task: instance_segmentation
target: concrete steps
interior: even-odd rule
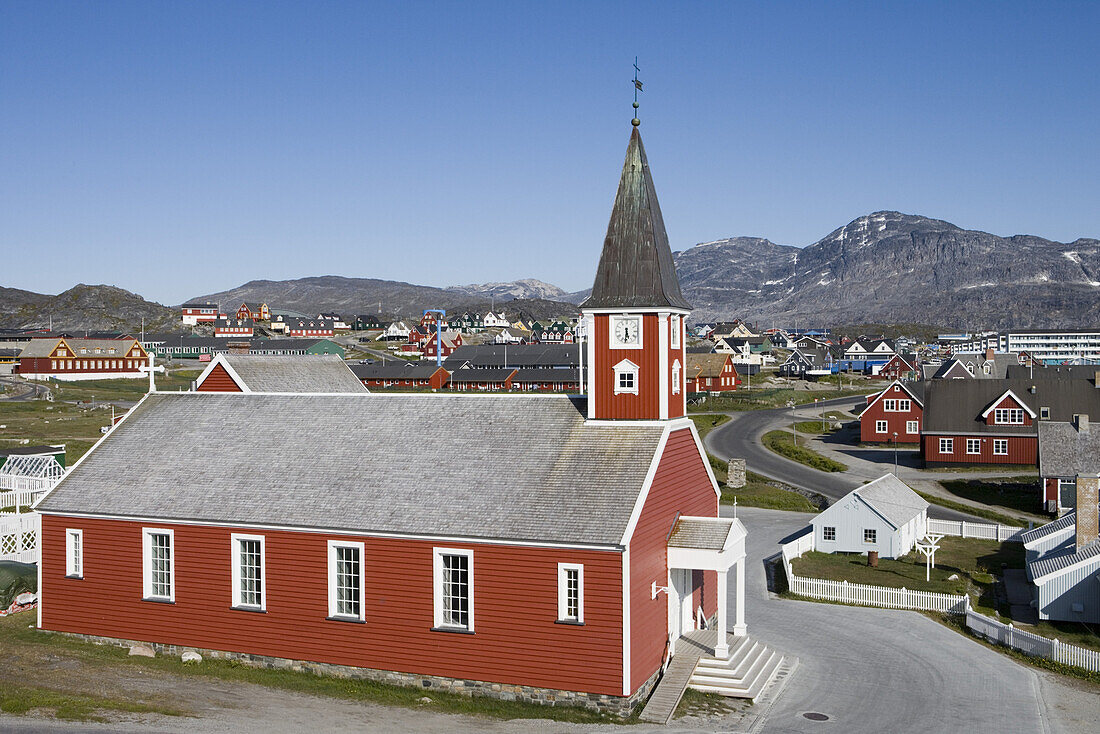
[[[784,663],[784,658],[766,645],[747,637],[733,638],[729,655],[724,658],[717,658],[712,655],[702,655],[687,683],[690,687],[700,691],[753,700],[760,696]]]

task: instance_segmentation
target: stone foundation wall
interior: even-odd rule
[[[94,644],[124,647],[144,645],[162,655],[179,656],[188,651],[197,652],[205,658],[236,661],[253,667],[286,670],[340,678],[372,680],[391,685],[415,688],[425,691],[441,691],[464,695],[479,696],[551,706],[573,706],[604,712],[626,718],[630,715],[634,707],[647,699],[660,675],[660,668],[630,697],[543,688],[520,685],[425,675],[249,654],[175,645],[129,640],[76,633],[48,632],[77,639]]]
[[[742,458],[731,458],[728,462],[727,486],[735,489],[744,487],[746,483],[746,460]]]

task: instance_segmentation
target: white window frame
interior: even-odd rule
[[[639,366],[628,360],[624,359],[614,366],[614,394],[639,394]],[[621,377],[624,375],[630,375],[632,379],[632,388],[621,387]]]
[[[142,529],[143,593],[143,600],[175,603],[175,571],[176,549],[174,541],[174,530],[170,528],[148,527]],[[152,539],[153,535],[166,535],[169,540],[168,585],[170,593],[166,596],[153,594],[152,569]]]
[[[884,420],[876,420],[875,431],[877,433],[883,434],[888,433],[888,421]]]
[[[953,454],[953,438],[944,438],[940,437],[938,444],[938,454]]]
[[[873,529],[863,528],[863,542],[866,544],[877,544],[877,529]]]
[[[1049,407],[1040,407],[1040,420],[1049,420],[1050,416],[1050,411]]]
[[[327,540],[328,571],[328,618],[334,620],[365,622],[365,547],[363,542],[339,540]],[[359,597],[358,602],[359,614],[353,614],[339,613],[337,609],[337,548],[348,548],[357,550],[359,555]]]
[[[980,455],[981,451],[981,438],[966,438],[966,455]]]
[[[640,314],[620,314],[609,317],[609,329],[608,333],[610,349],[623,349],[638,350],[643,348],[644,330],[644,317]],[[636,321],[638,330],[636,343],[630,344],[620,344],[615,337],[615,333],[618,323],[624,320]]]
[[[1024,410],[1020,408],[997,408],[994,412],[994,423],[1002,425],[1024,425]],[[1019,420],[1015,420],[1018,416]]]
[[[558,563],[558,621],[566,623],[584,624],[584,564]],[[577,571],[577,615],[572,617],[568,615],[568,590],[567,571]]]
[[[822,541],[834,542],[836,539],[836,526],[823,526],[822,531]]]
[[[1008,456],[1008,439],[993,439],[993,455],[998,456]]]
[[[906,422],[906,434],[919,434],[919,421],[915,420],[911,420]]]
[[[84,554],[82,529],[71,529],[66,529],[66,577],[71,578],[83,578],[83,568]]]
[[[474,557],[473,550],[441,547],[434,547],[433,552],[433,603],[434,621],[433,628],[437,630],[468,632],[474,632],[475,608],[474,579]],[[463,556],[467,557],[467,585],[468,599],[467,603],[468,615],[468,624],[464,626],[451,623],[444,620],[443,599],[443,557],[448,555]]]
[[[231,533],[232,608],[256,611],[266,611],[267,590],[266,573],[266,548],[265,535]],[[259,541],[259,604],[244,603],[243,599],[242,580],[242,541]]]
[[[679,394],[681,390],[680,384],[681,382],[680,375],[681,377],[681,366],[678,359],[673,362],[671,371],[672,381],[672,394]]]
[[[670,320],[671,327],[670,346],[674,349],[679,349],[680,345],[682,325],[682,320],[678,317],[672,317]]]

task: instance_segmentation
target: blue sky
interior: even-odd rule
[[[630,128],[631,65],[636,54],[643,71],[642,130],[674,250],[732,235],[757,235],[785,244],[806,245],[862,214],[885,208],[923,214],[1003,235],[1030,233],[1064,241],[1100,236],[1099,63],[1096,42],[1100,3],[662,3],[8,2],[0,10],[0,285],[56,293],[78,282],[115,284],[167,304],[255,279],[335,274],[445,285],[536,277],[574,291],[591,284]]]

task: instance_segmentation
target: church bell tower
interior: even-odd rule
[[[588,419],[593,420],[665,420],[686,415],[685,366],[685,320],[692,309],[681,291],[644,148],[635,118],[591,296],[580,306],[587,334],[587,364]]]

